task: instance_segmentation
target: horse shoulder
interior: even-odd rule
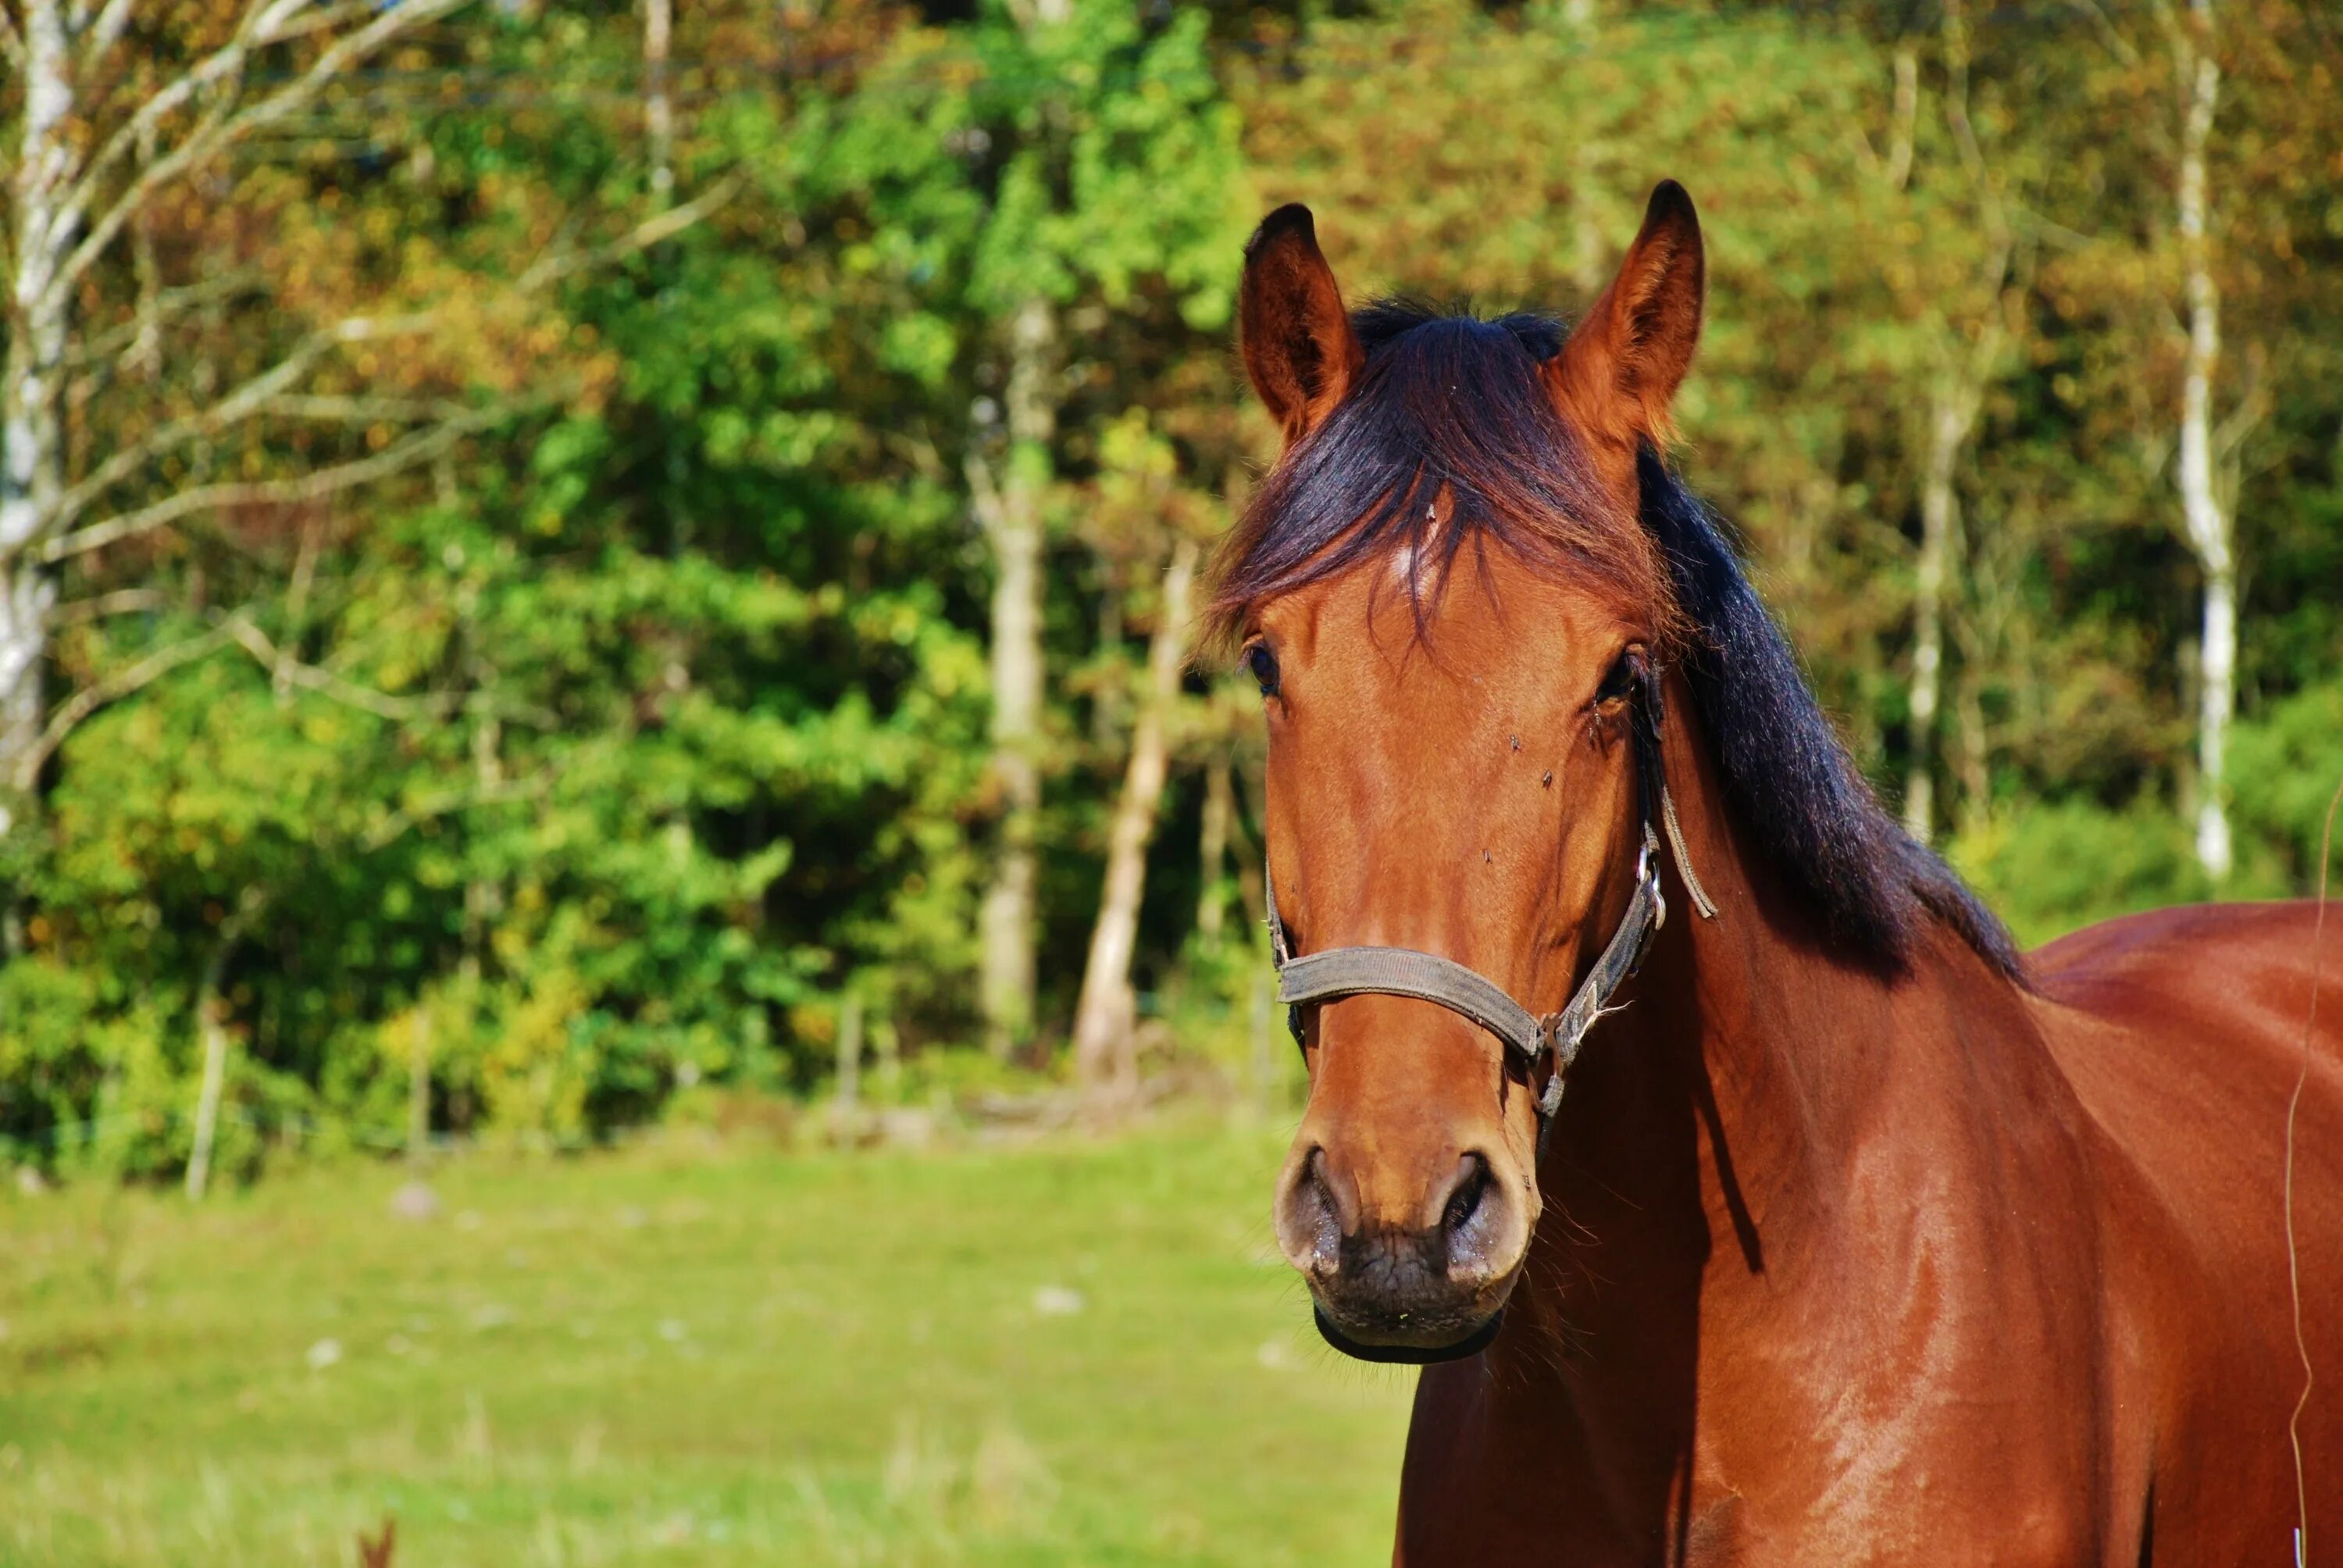
[[[2316,907],[2301,903],[2188,906],[2124,918],[2084,930],[2045,947],[2032,960],[2042,1037],[2084,1101],[2109,1136],[2154,1168],[2183,1168],[2200,1181],[2233,1166],[2242,1173],[2279,1158],[2285,1107],[2298,1076],[2305,1079],[2304,1112],[2324,1120],[2343,1111],[2343,909],[2333,911],[2323,967],[2312,951],[2318,936]],[[2313,985],[2323,992],[2313,1025]]]

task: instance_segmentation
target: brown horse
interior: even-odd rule
[[[2317,912],[2307,904],[2177,910],[2107,923],[2023,957],[1946,867],[1894,825],[1848,761],[1713,520],[1658,457],[1703,312],[1703,242],[1689,198],[1664,184],[1615,281],[1566,338],[1543,317],[1448,318],[1390,305],[1347,315],[1304,208],[1272,213],[1247,248],[1241,319],[1247,367],[1288,443],[1221,558],[1216,616],[1265,693],[1272,925],[1312,1091],[1274,1200],[1277,1233],[1336,1346],[1373,1359],[1423,1361],[1398,1509],[1396,1559],[1413,1564],[1723,1563],[2282,1563],[2343,1547],[2343,929],[2328,932],[2328,998],[2313,1020]]]

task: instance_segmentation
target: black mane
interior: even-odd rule
[[[1716,519],[1651,449],[1639,457],[1641,530],[1612,524],[1576,434],[1555,411],[1537,370],[1564,337],[1553,317],[1520,313],[1490,322],[1387,301],[1353,316],[1367,360],[1361,380],[1322,424],[1296,444],[1266,478],[1220,552],[1211,618],[1225,641],[1251,603],[1334,575],[1392,548],[1434,543],[1443,574],[1467,542],[1494,541],[1529,558],[1556,560],[1644,606],[1678,650],[1698,717],[1715,753],[1727,802],[1747,839],[1837,941],[1873,964],[1900,970],[1927,921],[1943,920],[1999,973],[2024,982],[2024,963],[2006,931],[1935,853],[1913,840],[1877,801],[1815,700],[1785,639],[1747,581]],[[1433,530],[1429,509],[1447,497],[1448,525]]]
[[[1820,914],[1832,935],[1885,964],[1900,968],[1926,916],[1943,920],[2000,973],[2023,981],[2023,960],[2006,930],[1935,853],[1913,840],[1885,809],[1853,763],[1803,677],[1793,651],[1744,575],[1715,518],[1648,447],[1638,462],[1642,521],[1666,560],[1679,609],[1694,627],[1682,666],[1738,822],[1781,878]]]

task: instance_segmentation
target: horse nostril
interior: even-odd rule
[[[1512,1264],[1517,1247],[1519,1228],[1513,1219],[1508,1195],[1485,1157],[1475,1152],[1464,1155],[1458,1179],[1443,1210],[1440,1239],[1445,1253],[1446,1273],[1453,1282],[1477,1285],[1497,1277]]]
[[[1484,1158],[1476,1153],[1464,1155],[1463,1171],[1443,1211],[1443,1228],[1452,1237],[1465,1228],[1478,1211],[1490,1184],[1489,1167]]]
[[[1441,1213],[1441,1230],[1452,1236],[1472,1222],[1472,1216],[1481,1211],[1481,1201],[1488,1191],[1488,1161],[1474,1153],[1469,1153],[1461,1163],[1465,1167],[1457,1176],[1457,1183],[1448,1195],[1448,1206]]]
[[[1314,1147],[1298,1164],[1275,1209],[1274,1218],[1281,1247],[1291,1262],[1309,1274],[1326,1275],[1337,1271],[1345,1217],[1336,1181],[1331,1178],[1323,1147]]]

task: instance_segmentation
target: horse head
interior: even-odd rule
[[[1545,317],[1456,318],[1389,304],[1349,314],[1303,207],[1273,212],[1249,244],[1240,306],[1244,357],[1254,387],[1286,434],[1283,454],[1225,547],[1217,580],[1218,627],[1260,686],[1269,734],[1265,819],[1281,960],[1363,950],[1402,955],[1384,967],[1420,978],[1330,990],[1294,1010],[1310,1072],[1309,1103],[1276,1190],[1275,1231],[1337,1346],[1380,1359],[1427,1359],[1483,1343],[1521,1273],[1540,1211],[1539,1138],[1565,1056],[1544,1047],[1575,994],[1589,1021],[1605,999],[1588,990],[1647,907],[1654,758],[1638,769],[1636,735],[1655,736],[1661,666],[1682,635],[1663,555],[1638,518],[1638,460],[1667,437],[1669,403],[1694,352],[1704,269],[1698,218],[1681,186],[1661,185],[1615,281],[1566,337]],[[1473,976],[1538,1026],[1507,1032],[1469,1005]]]

